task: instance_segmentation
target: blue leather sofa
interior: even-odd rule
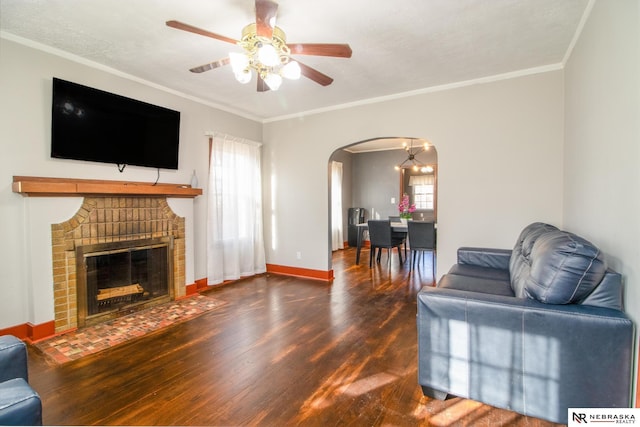
[[[631,402],[634,325],[623,311],[621,275],[608,269],[600,251],[587,240],[548,224],[533,223],[522,231],[513,249],[459,248],[457,262],[435,287],[425,287],[418,293],[418,380],[426,396],[443,399],[453,396],[467,398],[526,415],[567,424],[568,408],[603,407],[629,407]]]
[[[42,406],[40,396],[28,385],[27,349],[22,341],[11,335],[0,336],[0,425],[42,425]]]

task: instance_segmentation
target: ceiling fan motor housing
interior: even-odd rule
[[[243,27],[242,34],[242,38],[238,43],[245,51],[253,66],[261,70],[264,68],[266,72],[270,67],[256,60],[259,49],[266,45],[272,45],[277,53],[280,63],[279,65],[284,65],[290,61],[290,50],[286,44],[286,34],[277,26],[273,27],[273,31],[272,38],[269,38],[257,35],[256,26],[255,22]]]

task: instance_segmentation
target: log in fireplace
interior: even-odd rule
[[[172,282],[173,239],[169,236],[161,238],[78,246],[76,250],[76,260],[78,303],[78,326],[85,326],[101,322],[149,306],[172,300],[174,296]]]

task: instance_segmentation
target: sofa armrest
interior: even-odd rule
[[[19,339],[11,335],[0,336],[0,382],[16,378],[22,378],[26,381],[28,381],[28,375],[27,356],[26,345]]]
[[[496,269],[509,270],[509,266],[512,250],[504,249],[485,248],[473,247],[460,247],[457,252],[457,262],[460,264],[467,264]]]
[[[631,397],[632,359],[634,326],[622,311],[576,304],[564,305],[543,304],[535,300],[430,287],[421,290],[418,295],[418,380],[423,387],[513,410],[517,412],[561,423],[567,423],[567,407],[628,407]]]
[[[16,378],[6,381],[0,383],[0,425],[11,425],[38,426],[42,425],[42,404],[40,396],[35,392],[23,378]]]

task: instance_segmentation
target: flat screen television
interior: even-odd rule
[[[176,111],[53,77],[51,152],[51,157],[117,164],[121,171],[125,165],[130,165],[168,169],[178,169],[180,113]]]

